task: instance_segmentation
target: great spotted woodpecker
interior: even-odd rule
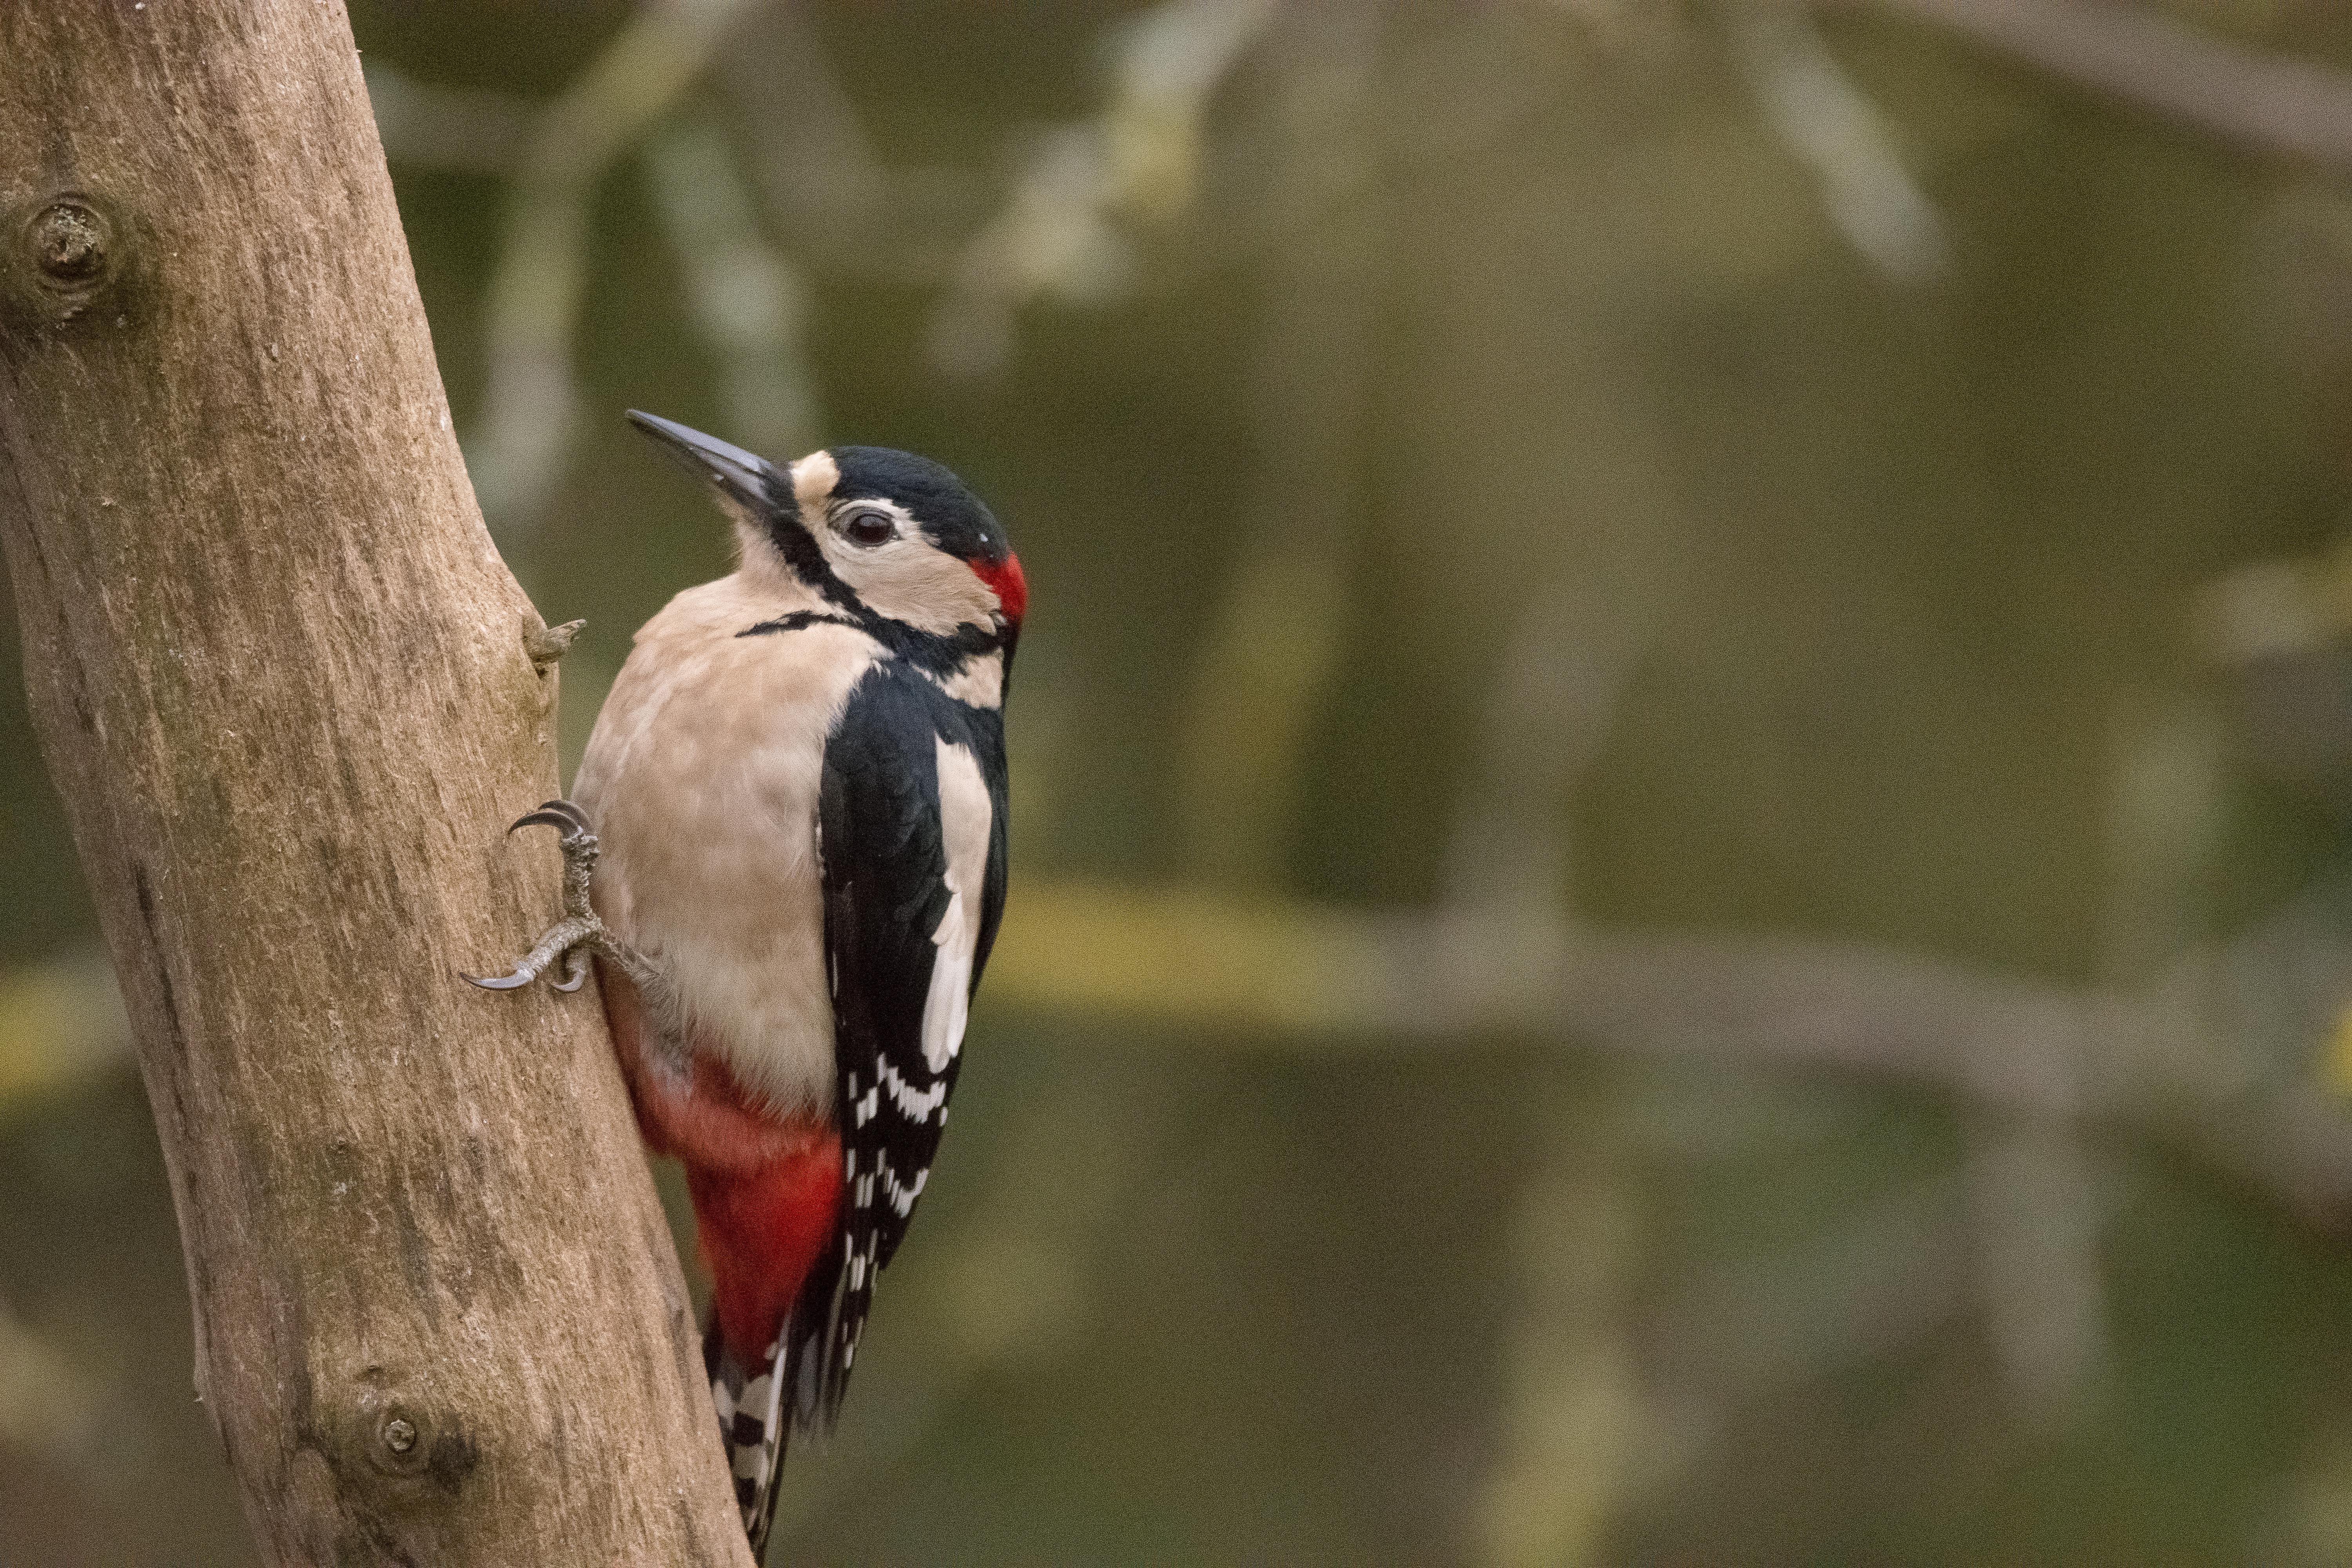
[[[999,923],[1006,883],[1006,773],[1001,709],[1027,595],[1021,565],[990,510],[942,466],[899,451],[851,446],[817,452],[784,468],[667,420],[629,416],[711,485],[739,539],[734,574],[681,593],[644,626],[602,710],[569,801],[550,801],[518,821],[558,827],[566,860],[565,916],[493,990],[523,986],[562,962],[562,989],[577,988],[593,953],[613,1037],[646,1143],[682,1161],[715,1290],[705,1361],[753,1555],[764,1548],[788,1426],[824,1430],[835,1418],[876,1284],[906,1230],[942,1132],[971,1003]]]

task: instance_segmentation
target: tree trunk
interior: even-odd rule
[[[740,1564],[746,1561],[702,1388],[691,1313],[592,994],[490,995],[458,982],[459,968],[495,969],[558,910],[553,845],[501,836],[509,818],[552,793],[553,647],[483,529],[461,466],[345,16],[316,0],[0,0],[0,522],[22,618],[34,711],[121,977],[174,1190],[194,1305],[195,1374],[271,1563]]]

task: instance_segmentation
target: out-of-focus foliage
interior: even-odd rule
[[[939,1181],[887,1286],[840,1436],[792,1463],[779,1561],[992,1563],[2342,1563],[2352,1549],[2352,553],[2345,542],[2352,405],[2352,13],[2317,0],[1496,0],[1481,5],[1221,0],[1047,5],[851,0],[356,0],[353,16],[453,403],[494,534],[549,618],[589,620],[563,668],[568,764],[637,625],[673,591],[726,569],[723,527],[616,419],[640,405],[784,456],[833,439],[908,446],[958,468],[1009,521],[1035,590],[1013,694],[1016,884]],[[229,1479],[194,1405],[166,1187],[20,705],[0,728],[0,1564],[247,1562]]]

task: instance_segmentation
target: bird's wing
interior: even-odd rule
[[[795,1331],[822,1337],[822,1360],[803,1354],[794,1383],[803,1418],[828,1425],[845,1387],[878,1272],[893,1257],[929,1173],[959,1066],[967,1011],[1003,904],[1003,784],[1001,738],[958,717],[971,714],[900,665],[879,664],[858,684],[826,744],[819,817],[845,1187],[828,1310],[796,1317]]]

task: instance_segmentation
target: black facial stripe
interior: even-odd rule
[[[766,487],[766,532],[793,574],[828,602],[850,609],[863,609],[854,591],[835,574],[803,518],[787,471],[776,471]]]
[[[779,518],[770,525],[770,536],[794,575],[825,600],[846,609],[860,610],[864,607],[852,588],[835,574],[814,538],[793,518]]]

